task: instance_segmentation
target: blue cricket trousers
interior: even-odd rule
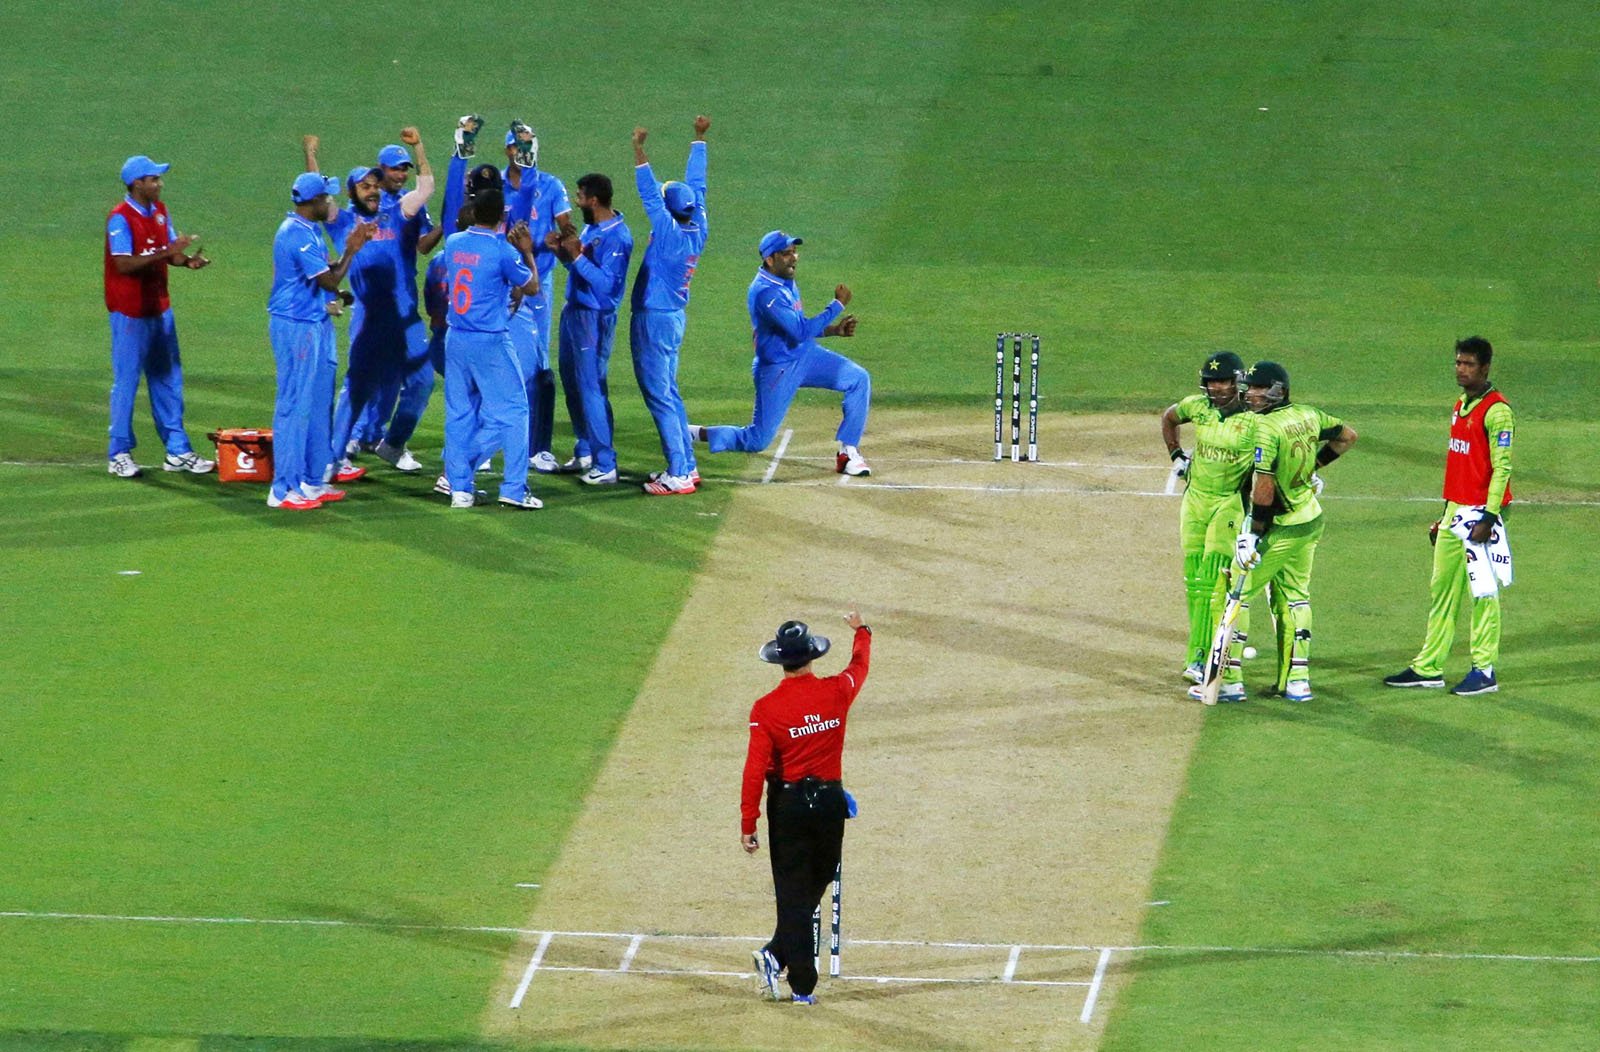
[[[561,313],[559,327],[559,364],[566,401],[576,437],[574,457],[593,457],[592,467],[603,472],[616,470],[616,454],[613,444],[613,416],[609,398],[607,377],[616,321],[616,312],[592,310],[567,303]]]
[[[770,444],[799,388],[818,388],[842,392],[842,421],[836,433],[837,441],[847,445],[858,445],[865,429],[870,403],[871,384],[868,372],[862,367],[843,356],[812,342],[797,360],[779,364],[764,364],[757,360],[752,369],[755,387],[755,399],[751,423],[745,427],[715,426],[707,427],[709,448],[716,453],[730,451],[759,452]]]
[[[549,336],[550,298],[547,287],[541,286],[540,296],[524,299],[521,308],[510,318],[510,332],[523,377],[529,405],[529,455],[551,451],[553,426],[555,383],[548,356]]]
[[[276,363],[277,387],[273,425],[274,480],[272,493],[280,500],[306,485],[320,485],[330,460],[329,426],[336,356],[334,328],[331,321],[303,322],[290,320],[269,315],[269,336]]]
[[[685,330],[685,311],[641,310],[632,313],[630,324],[630,345],[635,375],[645,402],[658,431],[669,474],[681,477],[688,475],[697,468],[688,431],[687,413],[677,385],[679,354]]]
[[[504,476],[499,495],[520,501],[525,495],[529,456],[527,447],[528,403],[519,365],[508,332],[483,333],[452,329],[446,333],[445,370],[445,472],[453,492],[472,492],[475,467],[496,452],[503,451]]]
[[[157,316],[142,319],[110,311],[112,382],[109,400],[108,458],[134,450],[136,443],[132,428],[134,403],[141,375],[145,377],[155,426],[168,454],[177,455],[193,451],[183,425],[183,375],[173,313],[169,309]]]

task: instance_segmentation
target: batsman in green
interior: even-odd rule
[[[1250,601],[1269,586],[1279,592],[1287,608],[1290,648],[1280,652],[1276,691],[1291,702],[1311,701],[1309,666],[1312,625],[1310,584],[1316,546],[1323,532],[1319,469],[1325,468],[1357,442],[1357,433],[1338,419],[1318,409],[1291,402],[1288,370],[1276,362],[1259,361],[1245,375],[1245,400],[1257,419],[1249,520],[1235,544],[1235,572],[1248,571],[1249,575],[1218,700],[1237,701],[1245,700],[1240,650],[1248,635]]]
[[[1177,478],[1187,480],[1180,511],[1180,535],[1189,630],[1183,675],[1197,684],[1217,617],[1217,599],[1225,590],[1222,583],[1223,572],[1233,555],[1235,541],[1243,518],[1244,494],[1253,464],[1255,416],[1248,412],[1241,396],[1245,365],[1237,354],[1222,350],[1209,356],[1199,370],[1200,393],[1188,395],[1164,410],[1160,418],[1161,432]],[[1194,426],[1193,453],[1186,451],[1180,443],[1179,426],[1186,423]]]

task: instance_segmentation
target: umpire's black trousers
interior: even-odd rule
[[[780,964],[788,968],[788,982],[793,993],[810,995],[818,982],[812,938],[812,918],[839,865],[846,809],[842,784],[808,779],[792,784],[769,783],[767,802],[769,848],[775,891],[777,919],[775,934],[766,947]]]

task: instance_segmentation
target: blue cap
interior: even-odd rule
[[[693,191],[686,183],[679,181],[670,181],[664,184],[662,191],[664,202],[668,211],[681,218],[686,218],[692,213],[695,202],[695,196]]]
[[[292,185],[291,195],[295,204],[305,204],[320,195],[338,193],[340,183],[335,179],[326,177],[314,172],[306,172],[297,176]]]
[[[371,167],[358,165],[350,170],[346,178],[346,186],[349,192],[353,193],[356,185],[369,174],[375,170]]]
[[[505,146],[513,146],[516,142],[515,131],[508,131],[505,138]]]
[[[775,230],[766,234],[761,240],[759,246],[760,257],[764,259],[783,251],[794,245],[803,244],[803,238],[793,237],[780,230]]]
[[[145,155],[136,155],[127,159],[121,169],[121,179],[124,186],[129,185],[138,179],[148,176],[160,176],[170,169],[170,164],[157,163]]]
[[[409,153],[402,145],[390,144],[382,148],[378,155],[378,165],[385,167],[398,167],[412,164]]]

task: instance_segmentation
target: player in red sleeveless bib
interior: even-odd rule
[[[143,474],[130,455],[136,444],[132,429],[133,405],[141,375],[145,378],[155,425],[165,447],[164,470],[204,473],[214,470],[216,464],[195,454],[183,425],[183,378],[177,337],[167,289],[167,271],[172,265],[198,271],[210,262],[202,253],[186,254],[195,238],[178,234],[161,199],[162,177],[170,166],[140,155],[127,159],[120,172],[128,194],[107,216],[104,262],[105,301],[110,317],[113,380],[110,396],[108,472],[127,479]]]
[[[1407,669],[1384,679],[1392,687],[1443,687],[1443,667],[1454,639],[1456,621],[1462,599],[1469,594],[1466,544],[1447,527],[1459,513],[1475,521],[1469,537],[1474,544],[1491,542],[1512,501],[1510,482],[1514,419],[1510,405],[1488,380],[1493,348],[1487,339],[1474,336],[1457,342],[1455,352],[1456,381],[1463,391],[1452,412],[1446,459],[1443,516],[1429,528],[1434,550],[1429,612],[1424,646]],[[1499,594],[1471,598],[1471,671],[1451,691],[1459,696],[1494,692],[1499,688],[1495,672],[1501,632]]]

